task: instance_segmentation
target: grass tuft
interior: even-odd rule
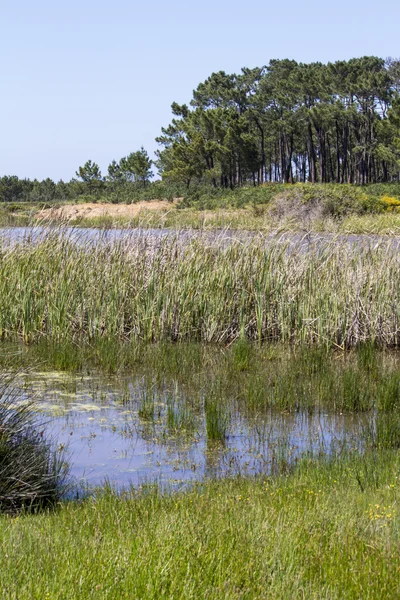
[[[66,466],[61,457],[56,454],[52,449],[51,443],[44,438],[44,430],[37,421],[35,414],[35,401],[21,402],[19,394],[14,387],[12,377],[2,375],[0,382],[0,511],[35,510],[56,502],[60,497],[63,491],[66,474]]]

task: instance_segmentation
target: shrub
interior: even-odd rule
[[[400,200],[394,197],[387,196],[383,196],[380,200],[380,201],[384,208],[387,212],[399,212],[400,210]]]

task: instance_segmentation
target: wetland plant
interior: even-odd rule
[[[169,433],[191,433],[195,431],[196,426],[194,413],[189,404],[188,399],[184,397],[180,397],[178,390],[167,394],[167,403],[166,422]]]
[[[377,416],[375,426],[374,446],[379,449],[392,449],[396,450],[400,449],[400,415],[396,412],[380,412]]]
[[[400,415],[396,412],[381,412],[379,411],[371,417],[363,428],[362,433],[362,437],[367,447],[369,448],[381,450],[394,450],[398,451],[400,448]]]
[[[55,503],[65,490],[65,484],[67,473],[67,467],[63,457],[58,455],[52,448],[52,444],[45,438],[35,414],[35,400],[21,403],[13,384],[12,377],[1,375],[0,380],[0,511],[15,511],[22,508],[32,510]]]
[[[380,410],[387,412],[388,411],[394,411],[398,412],[400,408],[400,375],[397,371],[393,373],[389,373],[383,378],[379,387],[378,394],[377,404]]]
[[[365,381],[362,374],[356,369],[352,367],[345,367],[340,375],[337,391],[338,396],[337,401],[337,408],[342,411],[355,412],[361,412],[366,410],[370,410],[373,406],[373,398],[370,386]]]
[[[155,418],[155,392],[153,387],[149,387],[145,386],[141,391],[140,396],[140,402],[138,410],[138,415],[141,420],[148,422],[154,422]]]
[[[18,338],[27,342],[42,339],[99,345],[101,357],[110,352],[109,340],[150,342],[167,341],[195,341],[229,343],[238,339],[277,341],[293,344],[322,345],[344,349],[366,343],[395,348],[400,344],[398,322],[400,256],[391,242],[378,242],[372,250],[369,244],[353,246],[338,239],[306,247],[295,241],[267,240],[263,235],[236,241],[221,237],[195,239],[189,236],[171,235],[161,239],[140,234],[119,242],[85,241],[62,231],[49,234],[42,234],[40,240],[15,244],[4,249],[0,266],[0,337]],[[251,362],[251,356],[241,340],[233,351],[238,368],[246,370]],[[118,364],[118,353],[114,348],[110,362],[114,370]]]
[[[235,370],[240,371],[246,371],[250,368],[253,351],[253,347],[245,337],[240,337],[238,341],[234,343],[232,350],[232,366]]]
[[[211,442],[224,442],[227,437],[229,421],[227,409],[220,393],[217,393],[216,389],[211,388],[211,390],[205,394],[204,401],[205,420],[207,440]]]

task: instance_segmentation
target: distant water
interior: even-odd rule
[[[400,237],[362,234],[344,234],[288,232],[263,234],[259,232],[254,232],[238,230],[185,230],[136,228],[128,229],[109,229],[64,227],[60,228],[42,227],[16,227],[0,228],[0,239],[5,245],[38,242],[50,235],[64,235],[80,244],[95,243],[109,243],[134,241],[140,239],[155,243],[169,237],[183,241],[202,239],[210,242],[228,243],[236,240],[244,242],[257,238],[263,239],[266,243],[271,242],[279,242],[302,250],[322,247],[333,242],[341,243],[364,248],[372,248],[379,245],[385,245],[396,249],[400,247]]]

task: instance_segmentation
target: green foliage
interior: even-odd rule
[[[252,354],[252,347],[246,339],[242,337],[238,341],[234,343],[232,350],[233,357],[236,368],[240,371],[244,371],[248,370],[251,364]]]
[[[75,187],[76,191],[79,191],[79,194],[85,193],[92,194],[96,197],[102,188],[103,188],[104,184],[100,169],[98,165],[90,160],[88,160],[84,165],[80,167],[76,173],[77,177],[82,180],[83,184],[76,182]]]
[[[133,181],[126,179],[118,163],[112,161],[106,181],[94,180],[86,182],[74,180],[68,183],[61,181],[56,184],[50,180],[29,182],[7,177],[0,178],[0,203],[2,197],[4,210],[23,211],[64,202],[94,202],[131,203],[163,199],[171,201],[179,198],[178,208],[192,208],[196,210],[237,209],[253,207],[256,215],[259,205],[266,207],[275,201],[285,202],[288,207],[299,209],[303,206],[321,206],[328,215],[341,218],[346,215],[383,213],[400,199],[400,183],[373,184],[362,186],[343,184],[292,184],[269,183],[257,186],[245,185],[231,189],[216,187],[206,183],[187,186],[181,183],[169,180],[152,182],[139,180],[132,175]],[[392,199],[390,206],[386,200]]]
[[[190,108],[173,103],[172,110],[175,117],[157,140],[165,148],[158,152],[158,166],[164,178],[195,184],[209,182],[215,187],[230,188],[250,182],[260,184],[264,182],[328,182],[365,184],[372,182],[397,180],[400,157],[400,105],[398,99],[398,61],[365,56],[357,59],[325,64],[317,63],[305,64],[290,60],[272,60],[265,67],[252,69],[244,68],[240,74],[214,73],[194,91]]]
[[[120,164],[120,171],[126,180],[139,182],[144,186],[147,184],[152,176],[151,170],[152,162],[144,148],[143,147],[138,151],[130,154],[126,157],[121,159]]]
[[[260,479],[244,478],[204,482],[178,494],[162,494],[158,488],[149,486],[119,494],[108,488],[83,501],[63,504],[57,512],[35,516],[29,515],[16,519],[6,516],[1,517],[0,542],[5,550],[0,557],[1,578],[0,593],[4,598],[39,600],[48,597],[54,600],[120,598],[156,599],[160,598],[193,599],[201,598],[238,600],[242,598],[307,599],[395,599],[399,597],[400,541],[398,522],[399,488],[399,453],[381,450],[362,457],[351,455],[338,460],[303,461],[292,474]]]
[[[234,343],[227,349],[222,346],[185,343],[144,344],[103,338],[89,344],[58,343],[41,340],[15,355],[15,345],[2,344],[1,365],[8,364],[13,355],[15,367],[26,369],[31,364],[40,362],[41,368],[85,372],[95,369],[107,374],[135,372],[142,390],[136,398],[140,417],[152,421],[158,416],[161,404],[166,406],[166,419],[168,427],[174,429],[193,428],[194,412],[199,416],[206,399],[214,409],[217,405],[228,423],[229,412],[239,412],[243,415],[262,414],[272,409],[294,412],[364,413],[374,419],[376,412],[390,414],[397,411],[400,403],[399,358],[398,353],[382,351],[365,343],[346,353],[328,349],[325,344],[310,346],[291,346],[287,344],[256,344],[246,341],[245,366],[241,354],[239,362]]]
[[[169,435],[188,435],[192,434],[196,431],[195,424],[196,419],[191,404],[188,399],[180,395],[177,384],[175,385],[175,389],[167,395],[167,413],[166,417],[167,427]]]
[[[141,393],[141,397],[140,406],[138,412],[139,417],[144,421],[147,421],[151,423],[154,422],[155,416],[155,396],[154,391],[150,388],[149,390],[146,386]]]
[[[114,160],[113,160],[108,167],[108,174],[107,179],[112,182],[120,182],[122,181],[124,177],[121,168],[120,163],[118,163]]]
[[[211,443],[216,442],[224,442],[227,436],[229,419],[227,411],[226,400],[225,398],[219,382],[216,382],[206,388],[204,395],[204,406],[205,422],[207,441]]]
[[[16,176],[4,176],[0,178],[0,202],[6,202],[23,201],[28,199],[33,188],[33,183],[27,179],[21,180]]]
[[[240,74],[214,73],[195,89],[190,106],[172,103],[173,119],[156,140],[162,147],[157,153],[156,164],[166,186],[171,189],[179,188],[178,198],[184,196],[187,202],[209,209],[216,189],[222,189],[221,202],[225,202],[228,190],[243,186],[257,187],[265,183],[334,183],[359,185],[376,184],[378,190],[382,182],[398,182],[400,160],[400,111],[399,60],[365,56],[335,63],[298,63],[293,60],[271,60],[269,64],[260,68],[243,68]],[[0,178],[0,202],[68,200],[87,194],[114,202],[142,200],[141,189],[150,188],[152,161],[143,147],[118,161],[110,162],[105,182],[97,164],[89,160],[76,173],[80,181],[63,182],[19,180],[15,175]],[[364,210],[375,210],[380,192],[368,194]],[[249,201],[250,190],[240,198],[241,206]],[[333,202],[332,211],[337,212],[336,195],[328,194]],[[155,196],[154,189],[148,193],[154,197],[173,197],[171,193]]]
[[[100,181],[102,178],[101,172],[98,165],[90,160],[88,160],[84,165],[80,167],[76,173],[77,177],[78,177],[85,183],[92,183],[95,181]]]

